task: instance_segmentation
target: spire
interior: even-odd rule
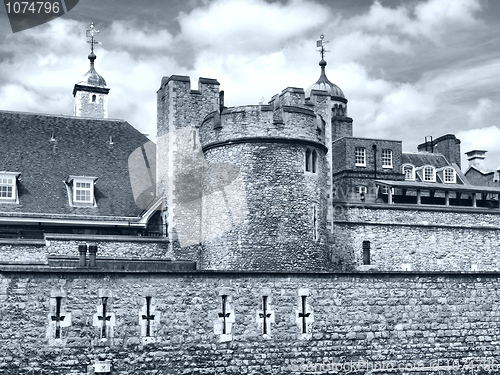
[[[90,45],[90,53],[88,56],[90,63],[90,69],[74,87],[73,93],[74,99],[74,112],[75,116],[81,116],[99,118],[107,118],[108,114],[107,105],[107,96],[110,89],[106,87],[107,85],[103,77],[98,74],[95,69],[95,64],[96,56],[94,52],[95,45],[100,44],[95,38],[99,30],[96,30],[92,22],[90,28],[86,30],[86,35],[87,41]]]
[[[96,33],[99,33],[99,30],[96,30],[93,22],[91,22],[90,27],[90,29],[86,30],[86,37],[90,39],[86,41],[91,45],[91,53],[87,56],[90,61],[90,69],[93,70],[94,68],[94,62],[96,58],[96,56],[94,53],[94,47],[96,44],[100,44],[100,42],[96,41],[94,37]]]
[[[321,55],[321,61],[318,63],[321,68],[321,72],[318,81],[306,90],[306,97],[310,97],[311,91],[314,90],[319,90],[326,91],[332,96],[346,99],[341,89],[336,85],[329,81],[326,76],[325,69],[327,63],[324,59],[324,54],[331,51],[326,50],[325,45],[329,42],[324,40],[324,36],[322,33],[320,36],[320,40],[317,40],[316,46]]]

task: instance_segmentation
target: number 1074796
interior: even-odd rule
[[[39,14],[43,13],[48,14],[59,14],[61,11],[59,2],[27,1],[20,2],[5,2],[6,9],[8,14]]]

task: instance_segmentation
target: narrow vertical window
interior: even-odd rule
[[[151,337],[151,322],[155,320],[155,315],[151,313],[151,301],[152,297],[151,296],[147,296],[145,297],[146,301],[146,314],[142,314],[142,320],[144,320],[146,324],[145,335],[147,337]]]
[[[227,334],[227,319],[229,318],[230,314],[231,313],[227,312],[227,305],[226,307],[227,299],[228,295],[222,295],[222,303],[221,310],[222,310],[218,315],[222,320],[222,334]]]
[[[355,165],[358,166],[366,166],[366,149],[363,147],[356,147],[355,150]]]
[[[307,319],[310,315],[310,314],[307,310],[307,305],[306,301],[307,297],[306,295],[302,295],[301,298],[301,310],[298,315],[301,320],[301,333],[303,334],[307,334]]]
[[[316,173],[317,169],[317,154],[316,150],[313,150],[312,155],[312,160],[311,164],[312,168],[312,173]]]
[[[55,334],[54,338],[56,339],[60,339],[61,337],[61,322],[63,322],[65,318],[65,316],[61,313],[61,309],[62,297],[60,296],[56,296],[58,297],[55,297],[56,304],[55,313],[51,318],[54,323],[55,321]]]
[[[311,163],[312,159],[311,161],[311,151],[310,149],[306,149],[305,154],[305,171],[307,172],[311,172]]]
[[[111,317],[108,313],[108,306],[107,301],[108,303],[108,297],[101,297],[102,315],[97,318],[102,322],[101,331],[101,338],[107,338],[107,322],[109,322],[111,318]]]
[[[92,96],[92,101],[93,103],[96,102],[96,96],[94,93]]]
[[[314,241],[317,241],[318,239],[318,212],[317,205],[313,205],[312,208],[312,236]]]
[[[363,253],[363,265],[370,265],[370,251],[371,245],[370,241],[363,241],[362,245]]]
[[[268,296],[262,296],[262,313],[258,314],[263,321],[263,334],[268,334],[268,320],[271,316],[271,315],[268,311],[268,304],[267,302]]]

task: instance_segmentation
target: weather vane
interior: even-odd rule
[[[324,59],[324,54],[331,51],[329,51],[324,48],[328,41],[324,41],[324,36],[322,33],[320,36],[320,40],[317,40],[317,48],[319,48],[319,50],[317,50],[321,53],[321,57],[323,61]]]
[[[94,45],[99,44],[101,43],[97,41],[93,37],[97,34],[95,33],[99,33],[99,30],[96,30],[94,26],[94,25],[93,21],[90,25],[90,29],[86,30],[86,37],[90,39],[86,42],[90,44],[91,44],[91,51],[93,54],[94,50]]]

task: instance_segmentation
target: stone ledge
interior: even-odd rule
[[[43,239],[30,239],[10,238],[0,238],[0,245],[19,245],[38,246],[36,247],[45,246],[47,242]]]
[[[126,242],[149,243],[169,243],[169,239],[164,237],[152,237],[130,236],[99,235],[73,234],[57,234],[45,233],[45,240],[79,241],[106,242]]]
[[[113,274],[156,275],[160,276],[164,274],[186,277],[243,278],[253,277],[258,278],[263,277],[287,278],[291,277],[306,278],[320,278],[337,279],[360,278],[375,278],[396,279],[405,278],[409,279],[430,278],[489,278],[500,280],[500,271],[469,271],[465,272],[455,271],[381,271],[361,272],[357,271],[349,272],[322,272],[312,271],[308,272],[264,271],[231,271],[209,270],[174,270],[170,271],[162,270],[114,270],[85,267],[50,267],[46,265],[16,265],[0,263],[0,274],[15,273],[67,274],[101,274],[106,275]]]
[[[469,214],[472,213],[487,214],[500,215],[500,209],[496,208],[486,208],[467,206],[455,206],[433,205],[427,205],[423,204],[419,205],[415,204],[406,204],[396,203],[392,204],[384,203],[361,203],[349,202],[347,205],[346,202],[333,202],[333,204],[349,208],[355,208],[368,209],[381,210],[385,209],[392,210],[402,210],[409,211],[407,210],[428,211],[448,212],[465,213]]]

